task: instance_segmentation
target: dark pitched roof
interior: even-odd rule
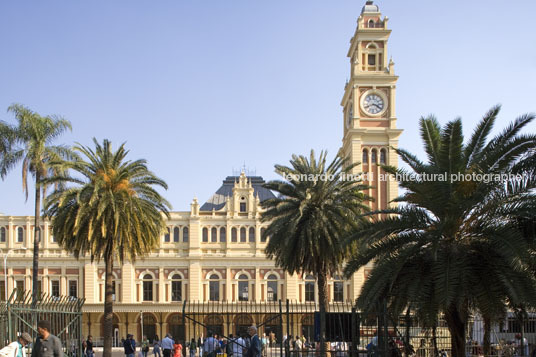
[[[239,176],[227,176],[222,185],[210,199],[201,206],[200,211],[206,211],[219,210],[224,207],[227,197],[231,197],[235,183],[239,181]],[[251,184],[254,190],[254,198],[258,196],[261,202],[268,199],[277,197],[270,191],[262,186],[265,182],[261,176],[250,176],[246,178],[251,182]]]

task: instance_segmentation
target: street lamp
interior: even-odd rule
[[[10,252],[18,250],[27,250],[27,248],[26,247],[22,247],[20,248],[16,248],[8,249],[4,256],[4,260],[3,264],[4,270],[4,280],[5,294],[5,298],[6,304],[8,299],[7,286],[7,258]],[[2,248],[1,250],[0,248],[0,253],[3,254]]]

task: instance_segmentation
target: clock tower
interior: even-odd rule
[[[385,164],[398,167],[398,157],[392,148],[398,148],[398,139],[403,130],[396,128],[395,96],[397,77],[394,72],[394,64],[391,58],[388,62],[388,41],[391,31],[387,28],[388,18],[382,17],[378,6],[371,1],[367,1],[357,21],[357,28],[354,35],[350,41],[350,47],[347,55],[350,59],[350,79],[346,85],[341,104],[343,108],[343,141],[341,153],[353,163],[360,162],[359,166],[355,167],[353,174],[363,173],[364,183],[370,186],[368,194],[375,199],[370,203],[372,210],[388,208],[391,200],[398,196],[398,186],[395,180],[386,180],[385,174],[380,165]]]

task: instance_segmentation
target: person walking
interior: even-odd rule
[[[18,336],[17,340],[11,343],[0,350],[0,356],[5,357],[26,357],[26,351],[25,346],[33,341],[31,337],[28,333],[24,332],[19,336]]]
[[[51,334],[51,326],[50,321],[42,320],[37,323],[37,328],[38,336],[32,349],[31,357],[63,357],[63,351],[61,342],[59,338]]]
[[[246,357],[261,357],[261,342],[258,335],[257,334],[257,330],[256,326],[251,325],[248,329],[248,333],[250,336],[250,342],[249,347],[247,351]]]
[[[196,355],[197,347],[196,343],[195,338],[192,338],[190,342],[189,351],[189,353],[190,357],[195,357]]]
[[[88,337],[85,343],[85,348],[84,355],[87,357],[92,357],[94,356],[93,345],[92,336],[90,335],[88,335]]]
[[[149,345],[150,343],[146,336],[143,336],[141,343],[141,349],[143,356],[143,357],[147,357],[150,347]]]
[[[235,357],[242,357],[243,355],[243,351],[245,344],[245,342],[243,338],[238,335],[236,339],[233,340],[232,345],[232,352],[233,350],[232,356]]]
[[[155,356],[156,357],[158,354],[158,357],[161,357],[161,343],[158,335],[156,335],[153,341],[153,353]]]
[[[169,333],[168,333],[164,339],[162,341],[161,348],[162,346],[163,353],[163,357],[171,357],[171,352],[173,349],[174,342]]]
[[[215,357],[217,352],[219,349],[219,344],[218,340],[214,337],[213,336],[212,331],[208,331],[208,336],[205,341],[203,347],[203,357]]]
[[[132,336],[131,334],[127,334],[127,338],[125,339],[123,343],[124,353],[126,357],[135,357],[135,348],[133,348],[131,341]]]
[[[174,348],[174,352],[173,357],[181,357],[182,355],[182,349],[183,347],[179,340],[176,340],[176,342],[173,347]]]

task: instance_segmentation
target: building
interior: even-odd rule
[[[201,206],[195,198],[187,212],[172,212],[167,224],[169,229],[161,238],[159,247],[148,256],[135,262],[114,266],[114,325],[116,341],[130,333],[140,338],[143,320],[143,333],[150,337],[170,332],[181,339],[194,337],[186,331],[181,314],[184,301],[233,305],[244,301],[261,304],[270,301],[291,300],[298,304],[310,304],[318,299],[314,276],[288,275],[263,254],[266,243],[261,237],[264,227],[260,220],[260,202],[274,195],[263,187],[262,177],[248,177],[243,173],[239,176],[226,177],[222,185],[208,201]],[[363,165],[355,169],[356,174],[362,171],[371,175],[367,177],[368,183],[375,187],[368,193],[375,198],[372,208],[385,208],[397,194],[396,182],[381,180],[379,164],[388,163],[396,167],[398,159],[390,147],[397,147],[401,130],[396,129],[395,98],[396,80],[393,61],[387,61],[387,44],[390,32],[387,28],[387,18],[382,19],[378,7],[368,0],[358,19],[356,31],[350,42],[349,51],[351,78],[346,85],[342,101],[343,113],[343,142],[341,153],[350,157],[352,162],[363,161]],[[53,296],[66,295],[85,298],[83,331],[84,335],[102,336],[102,325],[104,294],[104,263],[92,263],[88,257],[77,260],[59,247],[51,233],[49,223],[44,221],[41,230],[40,289]],[[13,250],[8,260],[7,283],[8,295],[14,289],[31,289],[33,216],[0,216],[0,250]],[[330,299],[333,303],[356,300],[369,268],[365,267],[348,280],[333,275],[329,282]],[[226,317],[207,317],[204,323],[223,333],[236,333],[240,321],[224,321]],[[311,333],[313,319],[305,315],[299,321],[302,330]],[[1,275],[0,298],[5,294],[4,283],[7,276]],[[246,316],[243,323],[260,322]]]

